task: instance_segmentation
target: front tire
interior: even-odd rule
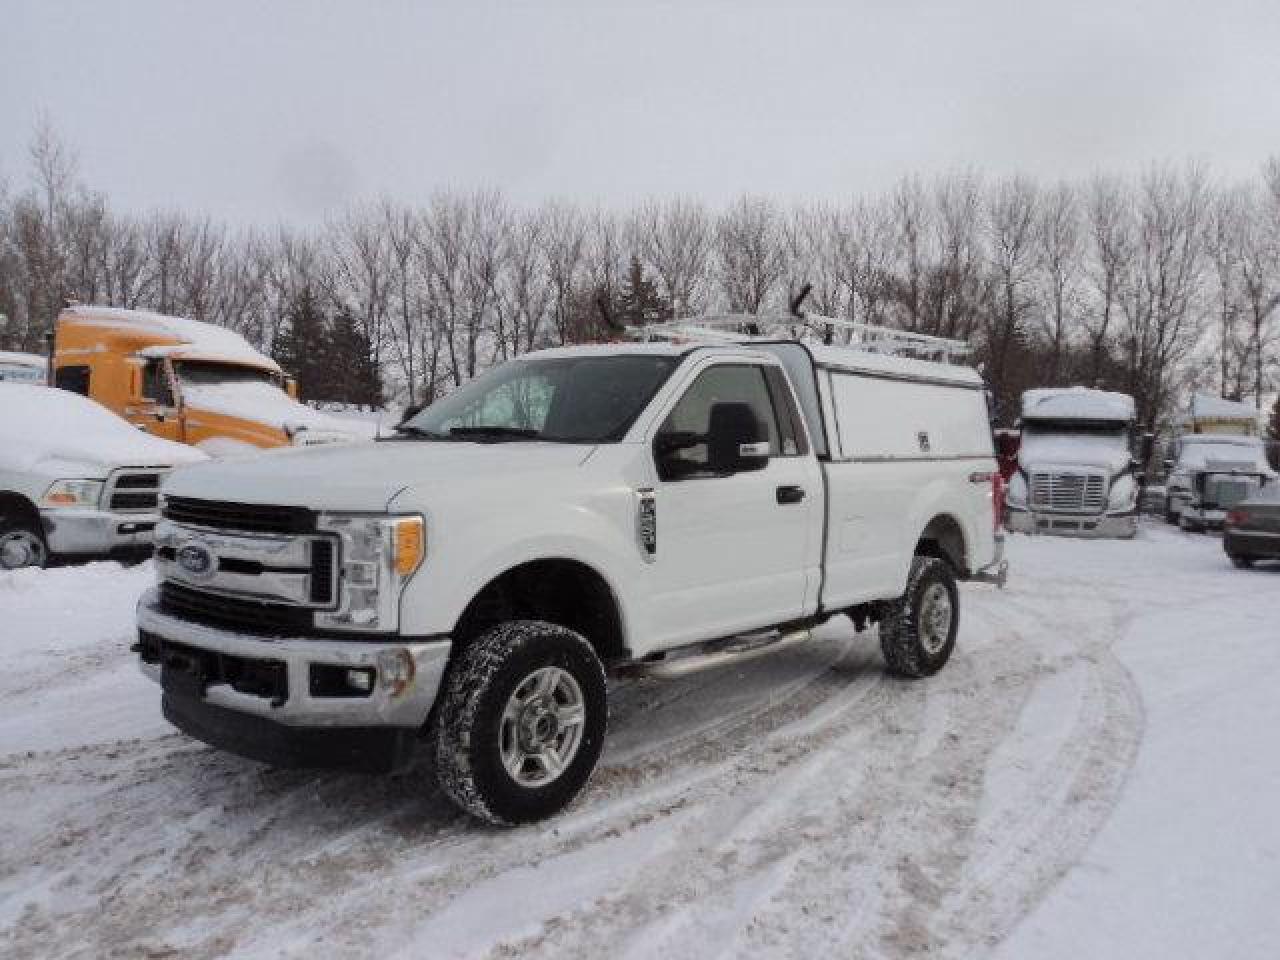
[[[543,819],[565,808],[586,784],[601,754],[607,720],[607,693],[603,666],[586,639],[570,629],[542,621],[512,621],[491,628],[466,646],[451,669],[442,696],[435,739],[435,757],[440,785],[448,796],[468,813],[497,824],[511,825]]]
[[[946,664],[954,648],[959,622],[959,596],[954,576],[947,562],[934,556],[917,556],[913,558],[905,594],[893,603],[889,612],[881,621],[879,629],[882,651],[889,669],[900,676],[918,678],[934,675]]]

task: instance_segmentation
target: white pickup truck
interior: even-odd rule
[[[749,657],[801,640],[813,625],[844,613],[859,629],[875,621],[889,668],[910,678],[933,674],[951,656],[959,619],[957,580],[1003,582],[1005,567],[994,518],[995,464],[983,383],[976,371],[960,365],[884,354],[891,336],[874,336],[866,350],[770,339],[760,317],[730,317],[661,332],[664,341],[545,350],[501,365],[401,424],[396,438],[375,444],[298,450],[182,471],[167,489],[157,553],[160,584],[140,600],[138,651],[145,671],[163,685],[163,712],[177,727],[213,745],[272,763],[389,769],[403,762],[420,738],[430,740],[443,789],[467,811],[499,823],[527,822],[558,811],[581,790],[599,758],[606,726],[606,672],[669,676]],[[946,353],[950,343],[904,335],[905,346]]]

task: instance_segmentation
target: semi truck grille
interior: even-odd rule
[[[167,497],[163,513],[166,518],[177,523],[242,532],[303,533],[315,530],[316,519],[315,512],[302,507],[261,505],[178,497]]]
[[[1104,509],[1106,498],[1106,484],[1103,475],[1067,472],[1033,472],[1031,476],[1031,504],[1033,508],[1054,512],[1077,513],[1099,513]]]
[[[238,597],[210,594],[170,581],[160,583],[160,610],[183,620],[260,636],[278,636],[301,635],[311,632],[314,621],[310,609]]]
[[[136,470],[125,470],[113,474],[109,481],[107,496],[108,509],[117,512],[155,512],[158,508],[158,497],[163,471],[157,470],[140,471]]]

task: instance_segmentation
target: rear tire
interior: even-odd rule
[[[1238,569],[1249,569],[1253,567],[1254,563],[1254,558],[1245,556],[1235,555],[1231,555],[1230,559],[1233,565]]]
[[[935,674],[946,664],[954,648],[959,622],[959,598],[955,578],[947,561],[931,556],[915,556],[912,562],[906,590],[903,596],[892,603],[889,613],[881,619],[879,630],[882,651],[890,671],[908,678],[920,678]]]
[[[435,754],[439,783],[447,795],[465,811],[496,824],[511,825],[543,819],[564,809],[585,786],[601,754],[607,721],[607,695],[604,667],[586,639],[570,629],[543,621],[512,621],[495,626],[468,644],[448,673],[435,734]]]
[[[24,517],[0,513],[0,570],[11,570],[29,566],[38,567],[45,567],[49,560],[48,548],[38,524],[32,522]]]

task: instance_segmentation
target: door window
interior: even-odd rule
[[[90,367],[86,365],[61,366],[55,370],[55,387],[85,396],[89,396],[90,386]]]
[[[144,399],[154,402],[159,406],[170,407],[174,406],[173,395],[162,362],[158,360],[150,360],[146,363],[143,374],[142,392]]]
[[[717,403],[731,402],[748,404],[767,435],[770,457],[778,456],[780,452],[778,422],[763,371],[760,366],[747,364],[715,365],[699,375],[667,417],[658,433],[657,448],[662,449],[663,435],[708,436],[712,407]],[[680,449],[664,457],[664,473],[672,479],[714,475],[709,463],[708,445],[705,441],[687,445],[682,443]]]

